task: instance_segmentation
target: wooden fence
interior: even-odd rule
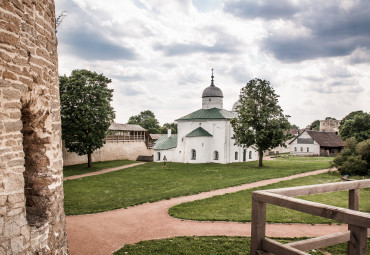
[[[344,242],[348,242],[348,255],[365,255],[367,251],[367,228],[370,228],[370,213],[359,212],[359,189],[370,187],[370,179],[366,180],[352,181],[338,183],[334,183],[305,186],[252,192],[252,212],[251,255],[263,255],[267,254],[290,255],[310,255],[304,251],[325,247]],[[275,205],[306,213],[339,221],[348,224],[348,231],[328,235],[287,244],[280,243],[265,237],[266,217],[266,203]],[[292,197],[298,196],[339,191],[349,190],[349,209],[343,208],[307,201]]]

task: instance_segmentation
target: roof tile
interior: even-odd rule
[[[169,137],[166,135],[163,136],[156,141],[153,148],[155,150],[166,150],[174,148],[178,147],[177,146],[177,134],[174,134]]]
[[[306,131],[320,146],[327,147],[340,147],[344,146],[344,141],[334,132],[326,132],[318,131],[306,130]]]
[[[146,129],[145,129],[139,125],[129,124],[112,123],[109,128],[108,130],[121,131],[146,131]]]
[[[179,120],[184,120],[203,119],[232,119],[236,117],[236,114],[233,112],[222,109],[216,108],[213,108],[209,109],[201,109],[191,113],[185,116],[178,119]]]
[[[208,136],[212,137],[212,135],[207,131],[201,127],[198,127],[198,128],[194,130],[185,136],[188,137],[197,137]]]

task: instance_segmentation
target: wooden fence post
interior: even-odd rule
[[[262,241],[265,237],[266,217],[266,203],[257,200],[252,196],[252,214],[251,235],[251,255],[257,255],[257,250],[261,250],[262,248]]]
[[[351,189],[353,190],[349,190],[349,207],[347,208],[358,211],[359,209],[359,189]]]
[[[350,240],[348,246],[348,255],[366,255],[367,253],[367,228],[364,228],[352,225],[349,225],[349,230],[351,231],[350,236]]]
[[[348,230],[352,231],[351,232],[350,236],[350,240],[348,243],[348,255],[361,255],[365,254],[366,255],[367,249],[367,230],[368,229],[359,227],[352,225],[348,225]],[[349,190],[349,209],[355,210],[358,211],[359,209],[359,189],[351,189],[353,190]]]

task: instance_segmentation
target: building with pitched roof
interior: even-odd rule
[[[290,142],[290,155],[320,155],[324,156],[335,155],[340,152],[344,145],[344,141],[334,132],[319,131],[305,130],[303,132]]]
[[[223,94],[220,88],[214,86],[214,78],[212,70],[211,85],[204,89],[202,96],[202,109],[190,113],[176,120],[178,124],[178,135],[173,135],[169,134],[160,138],[154,145],[154,161],[162,163],[164,158],[168,161],[188,163],[227,163],[249,161],[254,161],[258,159],[258,154],[256,148],[252,146],[247,148],[243,148],[235,145],[235,140],[232,138],[234,133],[230,121],[237,116],[235,112],[223,109]]]

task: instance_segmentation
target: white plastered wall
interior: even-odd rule
[[[166,157],[167,161],[169,162],[173,161],[175,150],[175,148],[167,150],[154,150],[154,162],[163,162],[164,157]]]
[[[301,135],[290,144],[290,154],[293,155],[320,155],[320,146],[315,140],[313,144],[298,144],[298,138],[312,138],[305,130]],[[308,148],[308,153],[307,151]]]
[[[234,145],[235,140],[230,138],[233,136],[233,131],[230,122],[224,119],[221,120],[204,120],[182,121],[178,121],[178,140],[177,147],[172,159],[174,162],[195,163],[203,163],[207,162],[222,163],[243,162],[243,154],[244,148]],[[200,126],[212,135],[212,137],[186,137],[186,135]],[[258,159],[258,153],[254,148],[250,147],[246,149],[246,161],[254,161]],[[191,160],[191,150],[195,149],[197,153],[197,160]],[[214,159],[215,151],[218,151],[218,160]],[[235,152],[238,152],[238,158],[235,160]],[[249,157],[249,151],[252,151],[251,160]]]

